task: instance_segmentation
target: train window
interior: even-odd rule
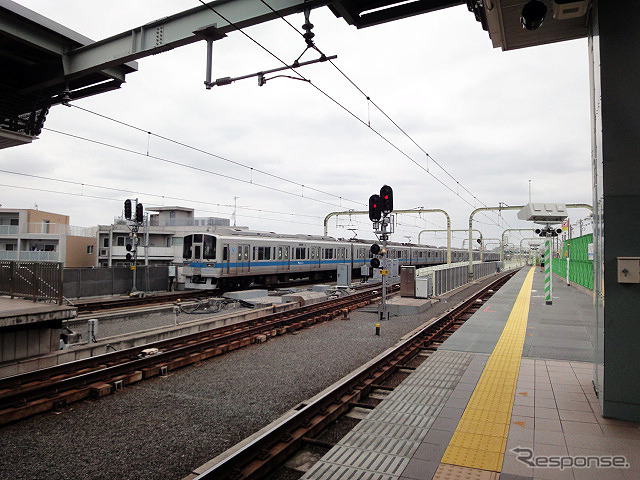
[[[223,261],[227,261],[228,259],[228,246],[224,246],[223,249]]]
[[[242,246],[239,246],[238,249],[238,261],[242,261]]]
[[[184,238],[183,249],[183,258],[187,259],[191,259],[192,257],[192,236],[187,236]]]
[[[278,260],[282,260],[283,256],[283,247],[278,247],[278,257],[277,255]]]
[[[312,248],[311,251],[311,258],[314,259],[315,259],[315,248]]]
[[[202,234],[195,234],[194,233],[193,238],[194,243],[201,243],[202,241]]]
[[[288,260],[289,256],[289,247],[284,247],[284,256],[285,260]]]
[[[215,237],[208,235],[204,236],[203,253],[203,259],[216,259],[216,246]]]

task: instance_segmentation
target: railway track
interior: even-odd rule
[[[422,350],[433,351],[482,306],[483,302],[516,273],[511,272],[502,276],[420,330],[366,366],[356,371],[312,401],[298,406],[295,413],[275,423],[268,431],[246,443],[233,448],[231,452],[197,477],[197,480],[226,479],[232,480],[264,478],[305,445],[321,445],[325,443],[316,439],[325,429],[354,406],[373,408],[362,401],[375,389],[390,390],[382,383],[400,369],[413,370],[406,365]]]
[[[123,297],[88,301],[76,300],[78,301],[68,301],[69,305],[77,308],[78,314],[87,314],[125,308],[151,305],[154,304],[170,304],[178,300],[197,299],[221,295],[227,291],[218,289],[219,290],[188,290],[176,292],[165,292],[142,296]],[[280,284],[277,288],[300,287],[311,285],[315,283],[303,282],[293,282],[289,284]],[[351,287],[356,290],[375,286],[380,284],[364,284]]]
[[[161,293],[152,295],[147,295],[139,297],[135,296],[122,298],[104,299],[97,301],[68,301],[69,305],[77,307],[78,314],[86,314],[116,309],[149,305],[152,304],[171,303],[181,299],[194,299],[211,296],[211,292],[199,290],[190,290],[186,291]]]
[[[247,321],[105,354],[36,371],[0,379],[0,425],[16,421],[45,411],[61,408],[71,403],[88,398],[98,398],[114,392],[130,384],[158,375],[163,375],[182,367],[256,343],[261,343],[272,337],[284,334],[347,314],[351,310],[367,305],[380,297],[380,290],[374,287],[338,299],[278,313]]]

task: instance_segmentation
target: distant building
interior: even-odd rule
[[[69,217],[65,215],[42,211],[34,209],[16,209],[0,208],[0,260],[44,261],[57,262],[62,262],[65,267],[93,267],[96,263],[96,228],[83,228],[69,225]]]
[[[217,227],[230,225],[229,219],[214,217],[194,217],[194,209],[176,206],[162,207],[147,207],[146,211],[148,215],[148,227],[144,225],[139,229],[140,244],[138,251],[138,264],[161,265],[168,265],[182,262],[182,237],[189,233],[201,231],[212,231]],[[122,266],[127,266],[131,263],[126,260],[127,251],[126,247],[131,231],[126,220],[121,217],[116,217],[112,225],[99,225],[97,233],[98,251],[97,265],[101,267]],[[145,245],[148,237],[148,252]]]

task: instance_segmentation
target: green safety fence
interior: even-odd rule
[[[589,258],[589,244],[593,244],[593,234],[588,234],[564,242],[563,246],[562,257],[553,259],[552,265],[554,274],[566,279],[566,266],[568,251],[570,254],[570,281],[589,289],[593,290],[593,260]]]

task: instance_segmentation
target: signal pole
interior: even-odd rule
[[[136,197],[135,202],[135,217],[132,210],[132,199],[125,199],[124,206],[125,219],[129,221],[129,227],[132,233],[132,241],[131,252],[126,255],[127,260],[133,260],[133,264],[130,267],[132,271],[132,288],[129,295],[134,296],[140,294],[136,287],[137,283],[137,262],[139,239],[140,241],[138,234],[140,226],[144,223],[144,213],[143,204],[141,204]]]
[[[371,250],[372,257],[371,264],[372,268],[377,268],[382,267],[380,272],[382,276],[382,298],[380,316],[380,320],[389,320],[389,315],[387,304],[387,277],[389,273],[389,264],[387,254],[387,246],[390,233],[393,233],[393,216],[389,214],[393,211],[393,189],[385,184],[381,189],[379,194],[372,195],[369,200],[369,215],[370,219],[373,223],[374,232],[382,242],[382,249],[376,244],[372,245]],[[382,264],[377,256],[379,253],[382,258]]]

